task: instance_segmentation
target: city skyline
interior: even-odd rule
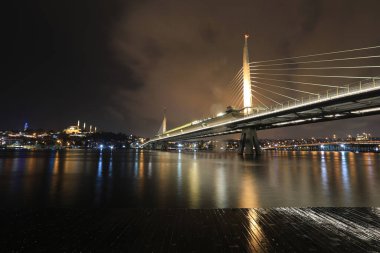
[[[168,129],[223,110],[230,104],[226,96],[226,87],[241,65],[243,34],[250,33],[250,59],[262,60],[378,45],[380,37],[376,30],[380,22],[375,15],[380,3],[373,1],[366,1],[360,4],[354,1],[292,1],[274,6],[261,2],[239,2],[232,4],[226,1],[187,4],[174,1],[149,1],[138,3],[115,1],[86,3],[66,2],[59,6],[42,1],[33,4],[26,1],[11,5],[8,20],[8,51],[6,55],[8,70],[2,81],[5,85],[0,105],[2,118],[0,129],[14,129],[28,122],[34,127],[58,129],[69,124],[77,118],[85,118],[106,131],[128,132],[149,137],[154,135],[159,128],[163,117],[163,107],[167,108]],[[377,128],[380,122],[378,115],[362,118],[263,131],[259,132],[260,137],[299,137],[325,135],[336,129],[336,134],[367,131],[379,136]],[[349,20],[355,21],[347,28]]]

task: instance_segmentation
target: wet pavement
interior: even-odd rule
[[[380,208],[268,208],[228,209],[149,209],[109,208],[85,209],[63,208],[29,209],[0,209],[0,246],[1,252],[380,252]]]

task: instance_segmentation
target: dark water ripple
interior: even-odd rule
[[[66,151],[0,151],[0,204],[4,207],[121,207],[198,208],[236,208],[296,206],[301,207],[380,206],[380,154],[372,153],[330,152],[266,152],[260,158],[245,159],[234,153],[188,152],[124,151],[103,152],[88,150],[68,150]]]

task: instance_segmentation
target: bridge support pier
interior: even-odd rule
[[[255,128],[247,128],[242,130],[240,141],[239,154],[243,154],[252,155],[254,151],[253,150],[253,146],[255,149],[256,156],[257,155],[261,154],[261,149],[258,140],[257,133]]]
[[[166,150],[168,149],[168,145],[167,142],[159,142],[155,144],[154,147],[155,150]]]

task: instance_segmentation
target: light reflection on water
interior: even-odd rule
[[[69,150],[65,151],[0,151],[0,206],[63,206],[160,207],[218,208],[237,207],[324,206],[380,206],[380,153],[324,152],[265,152],[261,157],[245,159],[234,153],[190,152],[122,151],[104,151]]]

